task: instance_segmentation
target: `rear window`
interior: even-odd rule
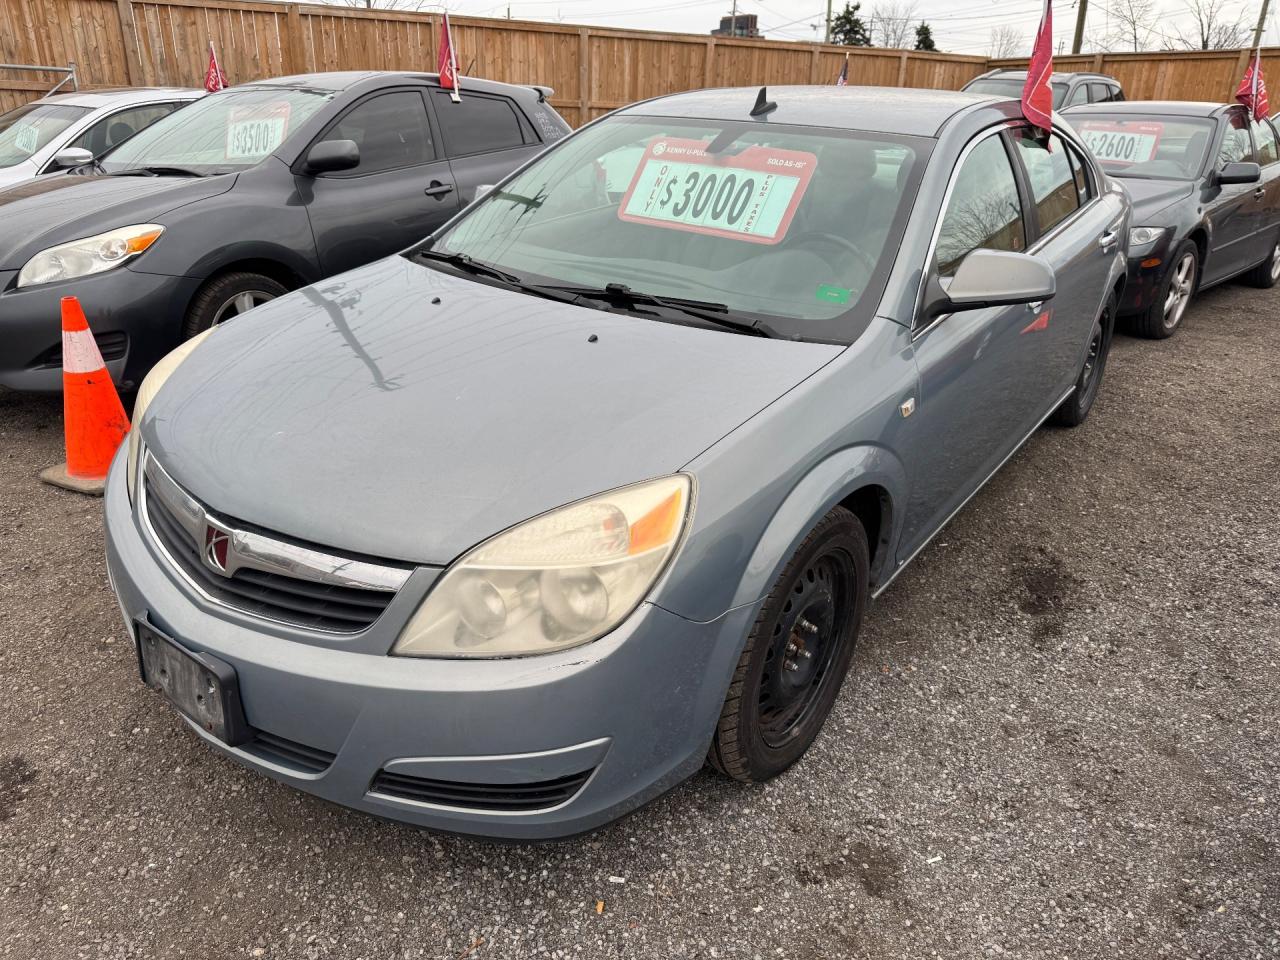
[[[1214,123],[1207,119],[1125,115],[1103,116],[1091,114],[1074,121],[1075,128],[1090,150],[1109,174],[1124,177],[1175,179],[1193,179],[1201,168],[1212,139]]]
[[[1025,79],[1005,78],[987,78],[974,81],[964,87],[965,92],[985,94],[1016,99],[1020,99],[1025,85]],[[1058,109],[1062,107],[1068,88],[1065,83],[1052,83],[1053,108]]]
[[[14,166],[26,160],[49,143],[55,137],[77,120],[91,112],[90,108],[77,106],[41,103],[37,101],[16,108],[0,116],[0,168]]]

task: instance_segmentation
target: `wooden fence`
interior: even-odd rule
[[[0,0],[0,63],[76,64],[81,86],[162,85],[200,86],[207,64],[207,41],[214,40],[226,74],[233,83],[287,74],[339,69],[434,70],[440,15],[249,0]],[[547,84],[556,89],[552,102],[574,126],[622,105],[659,94],[713,86],[834,82],[847,52],[850,84],[956,89],[992,65],[1024,65],[1025,61],[989,61],[982,57],[625,30],[521,21],[452,17],[463,73],[507,82]],[[1247,52],[1126,54],[1057,58],[1058,69],[1099,69],[1119,77],[1131,98],[1226,99],[1242,74]],[[0,112],[36,97],[50,87],[53,78],[0,72]],[[1268,69],[1280,70],[1280,50],[1271,50]]]

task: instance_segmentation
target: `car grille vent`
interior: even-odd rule
[[[249,568],[238,569],[230,579],[214,573],[201,562],[199,549],[189,533],[183,529],[159,497],[152,495],[150,479],[143,479],[147,486],[147,514],[157,538],[181,570],[206,593],[227,605],[262,618],[330,632],[353,633],[367,628],[376,621],[393,599],[394,592],[329,585]]]
[[[303,773],[316,774],[324,772],[334,761],[336,754],[303,744],[259,730],[252,740],[243,746],[243,750],[265,761]]]
[[[128,348],[128,335],[121,330],[94,334],[95,339],[104,362],[119,360],[126,355]],[[32,369],[62,368],[62,348],[60,342],[38,355],[29,365]]]
[[[448,807],[499,812],[532,812],[557,806],[569,800],[580,791],[592,774],[593,769],[551,780],[517,784],[481,784],[428,779],[381,770],[373,780],[370,792],[388,797]]]

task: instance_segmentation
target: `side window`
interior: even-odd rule
[[[1068,146],[1066,151],[1071,168],[1079,205],[1084,205],[1092,195],[1089,178],[1084,159],[1074,148]]]
[[[1084,104],[1089,102],[1088,89],[1087,85],[1082,83],[1077,86],[1071,94],[1065,106],[1073,106],[1079,104]]]
[[[1113,102],[1122,102],[1125,100],[1125,96],[1121,87],[1112,83],[1111,88],[1111,98]]]
[[[1091,102],[1109,102],[1112,98],[1112,89],[1108,84],[1099,82],[1095,83],[1089,83],[1090,97]]]
[[[1227,123],[1218,157],[1219,166],[1229,162],[1252,161],[1254,157],[1247,124],[1243,111],[1234,110],[1227,116]]]
[[[437,90],[434,101],[436,114],[442,128],[447,149],[452,158],[525,145],[526,138],[515,109],[506,98],[464,94],[460,102],[454,103],[447,92]]]
[[[1078,188],[1064,142],[1056,135],[1049,137],[1050,149],[1040,141],[1033,138],[1027,130],[1014,131],[1014,140],[1031,186],[1033,200],[1037,209],[1041,231],[1046,232],[1078,209],[1081,203]]]
[[[120,111],[97,122],[88,128],[68,146],[87,149],[97,157],[173,111],[179,104],[152,104]]]
[[[936,250],[936,260],[940,276],[952,276],[967,253],[979,248],[1020,252],[1027,246],[1024,220],[1014,173],[1000,135],[989,135],[979,142],[966,157],[956,176],[951,195],[941,221]]]
[[[359,149],[360,162],[350,175],[362,175],[418,165],[434,159],[435,153],[424,102],[419,92],[411,90],[381,94],[357,104],[324,134],[323,140],[353,140]]]
[[[1277,143],[1275,133],[1269,122],[1260,122],[1253,120],[1251,125],[1259,163],[1264,166],[1274,163],[1280,158],[1277,151]]]

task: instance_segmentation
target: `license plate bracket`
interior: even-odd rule
[[[139,667],[144,683],[161,694],[172,706],[202,729],[227,745],[235,746],[251,740],[254,732],[244,716],[235,667],[206,653],[192,650],[156,628],[143,617],[135,621]]]

